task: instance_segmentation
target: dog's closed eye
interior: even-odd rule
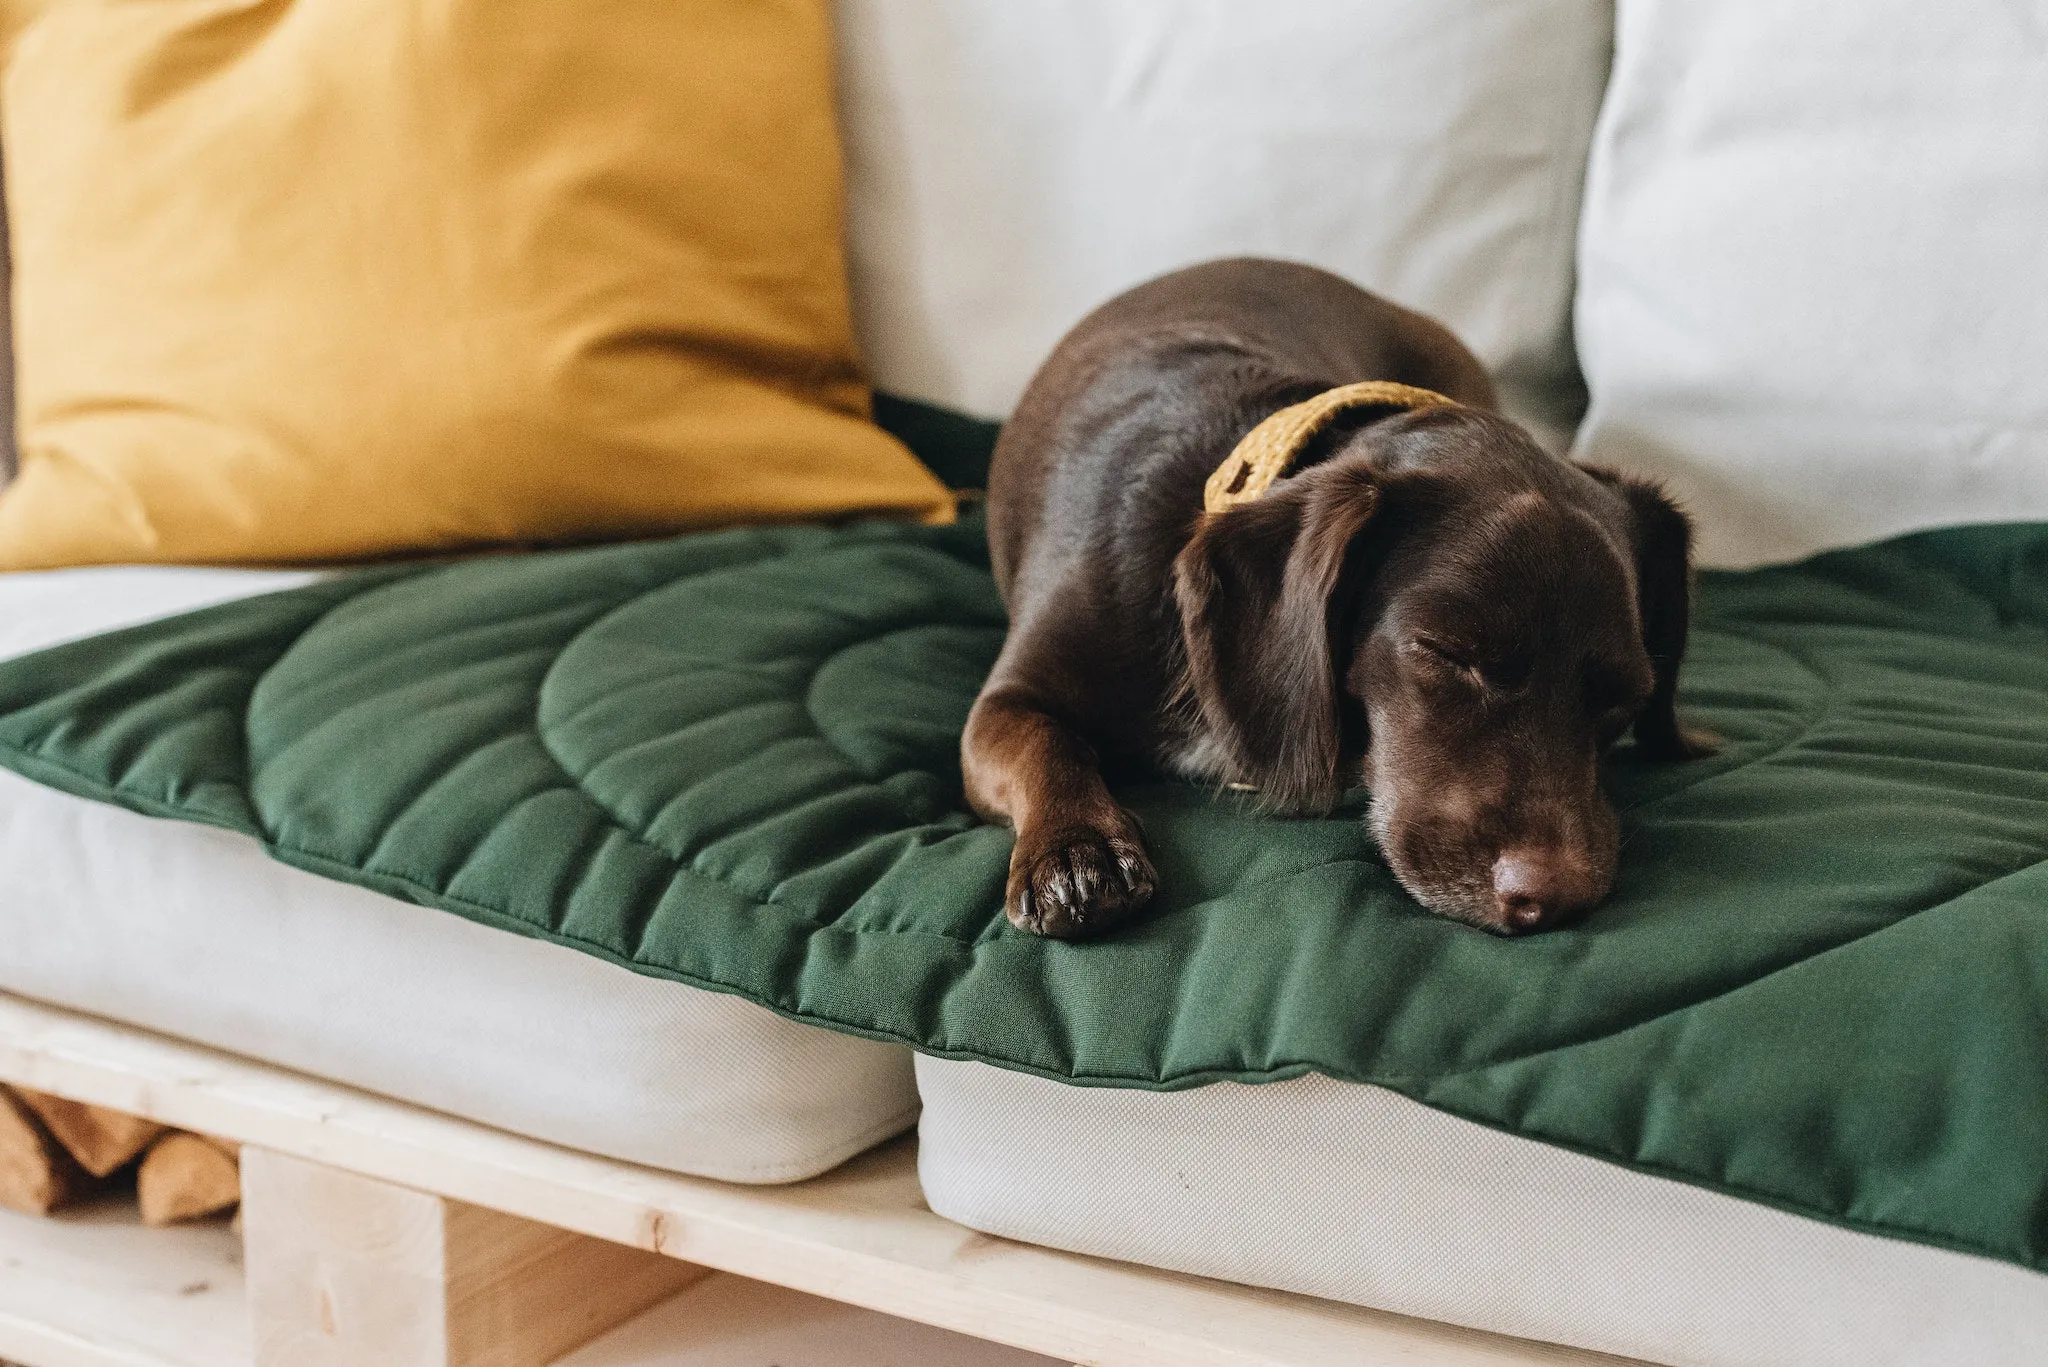
[[[1482,689],[1487,686],[1486,671],[1475,662],[1474,654],[1466,648],[1434,637],[1416,636],[1403,647],[1403,653],[1426,674],[1442,681],[1459,683]]]
[[[1505,651],[1495,648],[1486,649],[1439,637],[1417,635],[1406,648],[1411,659],[1425,675],[1463,685],[1496,696],[1516,695],[1529,684],[1537,663],[1537,653],[1524,647]]]

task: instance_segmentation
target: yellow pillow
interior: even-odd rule
[[[851,332],[842,243],[842,186],[826,0],[56,0],[18,36],[5,77],[4,130],[15,274],[21,477],[0,496],[0,570],[99,562],[310,562],[469,546],[643,535],[737,521],[883,512],[946,518],[950,499],[906,450],[871,424]]]

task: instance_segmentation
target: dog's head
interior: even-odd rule
[[[1510,421],[1478,410],[1454,407],[1386,417],[1338,437],[1329,455],[1250,502],[1205,518],[1174,567],[1191,687],[1206,723],[1239,772],[1276,809],[1327,810],[1363,754],[1378,842],[1401,884],[1432,910],[1501,934],[1523,933],[1585,910],[1609,892],[1619,851],[1616,815],[1599,787],[1599,757],[1631,727],[1644,752],[1669,759],[1703,752],[1675,717],[1674,694],[1688,626],[1689,523],[1655,486],[1550,458]]]

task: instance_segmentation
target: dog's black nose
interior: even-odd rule
[[[1493,867],[1492,878],[1496,903],[1503,927],[1511,933],[1533,930],[1594,905],[1604,893],[1587,864],[1555,852],[1536,849],[1513,849],[1500,854]]]

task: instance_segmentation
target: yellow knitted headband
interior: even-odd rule
[[[1388,381],[1366,381],[1336,387],[1270,415],[1243,437],[1205,483],[1204,505],[1207,512],[1216,513],[1260,497],[1274,482],[1288,471],[1310,441],[1344,411],[1367,407],[1394,407],[1413,410],[1456,405],[1456,401],[1433,391]]]

